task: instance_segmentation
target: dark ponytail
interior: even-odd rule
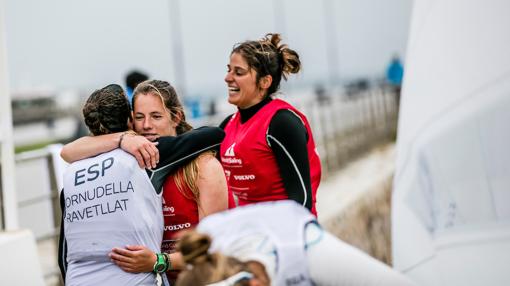
[[[275,34],[269,33],[263,38],[257,41],[247,41],[235,45],[231,53],[240,53],[247,62],[250,68],[253,68],[257,73],[257,84],[263,76],[271,75],[272,79],[272,82],[267,92],[270,95],[278,91],[282,77],[285,81],[291,73],[293,74],[298,73],[301,69],[301,64],[299,56],[297,52],[289,48],[286,44],[282,44],[280,34],[274,33]]]
[[[131,116],[129,103],[122,88],[119,85],[111,84],[99,90],[94,91],[87,100],[82,110],[85,123],[93,135],[100,135],[125,131],[128,129],[128,120]]]

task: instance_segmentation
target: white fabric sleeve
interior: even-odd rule
[[[311,279],[317,285],[372,285],[383,286],[416,285],[403,275],[381,262],[371,257],[360,250],[340,240],[317,226],[309,224],[306,231],[307,243],[307,257]]]

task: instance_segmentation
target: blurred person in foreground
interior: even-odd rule
[[[227,209],[229,197],[225,177],[220,163],[215,157],[214,152],[204,152],[196,158],[177,170],[173,174],[168,173],[164,180],[162,193],[163,201],[162,210],[164,218],[164,231],[161,249],[166,267],[160,272],[166,272],[170,282],[174,281],[183,265],[180,258],[180,254],[175,252],[175,246],[177,239],[177,232],[195,226],[201,219],[210,214]],[[162,136],[175,136],[189,132],[192,128],[186,121],[182,105],[175,90],[168,82],[159,80],[149,80],[139,84],[135,89],[133,96],[133,129],[151,141],[155,141]],[[120,244],[115,247],[110,255],[114,262],[120,266],[124,271],[135,273],[157,271],[154,264],[158,262],[158,252],[145,245],[139,244]],[[92,149],[85,145],[79,147],[82,151],[88,148],[87,155],[93,155],[106,151],[100,148]],[[230,205],[234,205],[232,197]]]
[[[157,277],[153,272],[136,274],[124,272],[107,257],[112,248],[119,245],[134,244],[143,244],[155,252],[159,252],[163,234],[163,224],[161,188],[163,179],[178,167],[180,161],[185,161],[185,157],[196,157],[193,153],[199,150],[212,148],[222,137],[221,131],[213,128],[198,130],[185,136],[159,138],[157,147],[146,139],[128,131],[128,124],[131,119],[131,113],[128,101],[121,87],[117,85],[109,85],[91,94],[83,108],[83,114],[86,125],[94,136],[104,135],[102,137],[115,144],[111,149],[107,143],[102,146],[104,153],[72,163],[65,172],[63,189],[61,195],[62,220],[59,247],[59,265],[66,285],[155,285]],[[145,146],[136,150],[159,152],[161,160],[153,170],[145,170],[139,166],[135,158],[121,149],[132,145],[139,146]],[[61,152],[68,153],[69,145]],[[78,156],[85,156],[82,151]],[[99,145],[89,144],[93,147]]]
[[[230,55],[230,60],[225,78],[228,88],[228,102],[238,107],[238,112],[226,118],[220,125],[225,131],[226,135],[220,149],[221,162],[226,174],[230,190],[235,194],[239,205],[268,201],[291,199],[302,205],[316,215],[316,192],[319,185],[321,174],[320,160],[316,150],[311,129],[306,117],[298,110],[283,100],[275,98],[282,78],[286,80],[289,75],[300,71],[301,65],[298,53],[281,43],[280,34],[267,34],[264,38],[254,41],[246,41],[235,45]]]
[[[322,229],[314,216],[301,206],[292,201],[269,202],[250,205],[209,216],[200,222],[196,230],[188,232],[181,238],[178,246],[188,267],[180,274],[176,286],[202,286],[285,285],[373,285],[402,286],[414,284],[401,274],[357,249],[343,242]]]

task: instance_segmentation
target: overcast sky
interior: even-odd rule
[[[269,32],[280,31],[286,43],[300,54],[303,64],[303,72],[290,80],[289,87],[360,77],[373,77],[383,75],[385,67],[394,53],[405,55],[412,4],[410,0],[187,0],[6,0],[7,42],[11,89],[46,87],[58,89],[72,89],[91,90],[113,82],[122,83],[124,74],[132,68],[138,68],[156,78],[168,80],[179,86],[184,86],[189,94],[223,95],[224,89],[223,79],[230,51],[235,43],[249,39],[257,39]],[[180,44],[172,30],[171,10],[178,7],[180,24],[183,69],[178,67],[175,60],[175,47]]]

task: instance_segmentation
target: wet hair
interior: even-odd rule
[[[134,90],[132,102],[134,109],[136,99],[139,94],[151,94],[159,97],[163,103],[165,109],[173,120],[179,122],[175,130],[178,135],[186,132],[192,129],[191,125],[187,123],[182,105],[173,86],[171,86],[168,82],[160,80],[148,80],[139,84]],[[199,199],[199,190],[197,184],[199,170],[198,163],[199,158],[207,154],[215,154],[211,152],[205,152],[184,166],[182,170],[177,172],[175,176],[175,181],[178,189],[186,198],[194,200],[200,208]],[[185,184],[191,191],[192,195],[185,191],[184,186]]]
[[[286,80],[290,73],[298,73],[301,68],[301,63],[297,52],[289,48],[286,44],[282,44],[280,34],[273,34],[269,33],[263,38],[257,41],[246,41],[235,45],[231,53],[239,53],[247,62],[249,67],[253,69],[257,72],[256,82],[258,84],[261,78],[268,75],[272,76],[272,82],[266,94],[270,95],[278,91],[282,77]]]
[[[210,253],[209,250],[212,240],[208,235],[193,231],[189,231],[181,238],[177,245],[177,250],[181,252],[184,262],[188,265],[187,269],[180,273],[176,283],[177,286],[199,286],[217,282],[224,280],[239,272],[244,271],[250,272],[247,265],[235,258],[225,256],[219,253]],[[249,285],[248,281],[244,280],[234,284],[237,286],[242,286]]]
[[[94,136],[124,131],[128,130],[128,121],[131,117],[131,112],[129,103],[122,87],[116,84],[111,84],[92,93],[87,100],[82,110],[85,123],[90,131]]]

